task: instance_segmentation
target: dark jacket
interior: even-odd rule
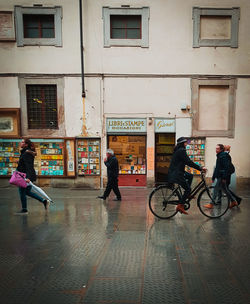
[[[212,180],[216,179],[214,178],[219,178],[226,179],[230,177],[231,173],[231,156],[226,152],[221,152],[217,154],[216,166],[213,173]]]
[[[200,171],[203,169],[198,165],[191,161],[186,152],[186,149],[182,146],[176,146],[174,152],[170,165],[168,172],[168,181],[171,182],[178,182],[179,179],[183,179],[185,171],[185,167],[186,165],[190,167],[194,168]]]
[[[107,168],[108,179],[114,179],[118,178],[119,170],[118,161],[117,159],[114,155],[110,157],[105,163],[105,164]]]
[[[18,164],[17,171],[21,172],[26,173],[26,178],[30,179],[32,182],[36,180],[36,173],[34,169],[34,156],[32,153],[28,152],[27,153],[28,148],[25,148],[21,150],[21,153]]]

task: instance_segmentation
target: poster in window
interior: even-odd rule
[[[16,137],[20,136],[20,109],[18,108],[3,108],[1,109],[0,110],[0,136],[3,137],[7,137],[11,136],[12,137]]]
[[[0,117],[0,131],[3,132],[12,132],[13,130],[13,118],[11,117]]]
[[[74,172],[74,161],[70,160],[68,162],[68,172]]]

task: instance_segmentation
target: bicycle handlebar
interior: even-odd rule
[[[207,171],[208,170],[204,171],[201,171],[201,175],[202,179],[204,179],[206,175]]]

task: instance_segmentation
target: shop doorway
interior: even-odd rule
[[[108,148],[113,149],[119,163],[119,186],[146,186],[146,135],[108,135]]]
[[[173,152],[175,145],[175,133],[156,133],[155,136],[155,182],[158,183],[166,182],[166,181],[168,170],[173,153]]]

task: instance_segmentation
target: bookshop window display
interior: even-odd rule
[[[76,147],[77,151],[77,156],[78,174],[79,176],[90,175],[100,175],[100,139],[88,139],[84,138],[86,139],[77,139],[77,143]]]
[[[187,143],[189,144],[186,147],[187,154],[191,160],[200,166],[203,167],[205,166],[205,138],[189,138]],[[186,166],[186,171],[187,171],[192,174],[196,175],[200,175],[202,173],[201,172],[193,168]]]
[[[20,140],[0,139],[0,175],[3,176],[7,176],[11,175],[13,171],[15,171],[18,165],[18,162],[20,153],[19,144],[22,141]]]
[[[43,142],[37,142],[33,140],[34,143],[36,148],[37,156],[35,159],[35,171],[36,169],[38,175],[45,176],[63,176],[65,172],[64,159],[64,140],[59,139],[57,140],[46,140]]]
[[[119,164],[119,175],[136,175],[140,174],[142,175],[146,175],[146,136],[130,135],[108,135],[108,147],[113,150],[118,160]]]
[[[67,159],[69,164],[72,163],[73,155],[69,153],[69,144],[66,151],[65,146],[65,139],[31,139],[35,146],[37,154],[36,158],[35,156],[34,167],[36,172],[39,177],[60,177],[67,176],[67,172],[65,164]],[[0,139],[0,176],[10,176],[14,170],[15,171],[17,167],[20,154],[20,145],[21,139]],[[75,166],[71,164],[71,171],[69,175],[72,175]],[[67,143],[73,142],[73,141],[67,140]]]

